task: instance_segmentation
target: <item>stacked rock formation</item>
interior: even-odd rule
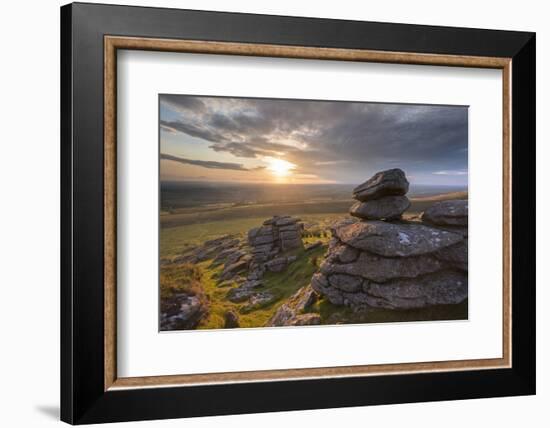
[[[287,216],[276,216],[264,221],[262,226],[248,230],[248,242],[250,249],[237,249],[231,254],[227,256],[224,268],[220,276],[220,285],[226,285],[228,280],[236,282],[240,285],[228,291],[226,298],[234,303],[248,302],[247,306],[243,308],[245,312],[273,300],[274,296],[270,292],[257,290],[263,286],[262,277],[266,271],[280,272],[286,269],[288,265],[296,260],[296,256],[282,254],[284,251],[302,247],[300,219]],[[240,276],[245,275],[246,279]]]
[[[393,169],[379,173],[353,190],[354,198],[359,201],[351,207],[350,214],[362,220],[349,218],[335,224],[332,229],[332,238],[328,252],[317,273],[313,276],[311,284],[314,290],[325,296],[334,304],[350,306],[354,308],[379,307],[394,309],[416,308],[439,304],[457,304],[467,298],[468,283],[467,274],[467,201],[448,201],[437,203],[425,212],[421,222],[410,222],[399,220],[410,204],[406,196],[409,184],[402,170]]]
[[[260,280],[267,269],[274,272],[279,272],[286,269],[287,265],[296,259],[292,256],[287,257],[279,256],[281,252],[289,250],[303,247],[301,236],[303,226],[299,218],[288,216],[275,216],[264,221],[262,226],[248,230],[248,242],[252,250],[253,259],[249,269],[248,280]]]
[[[291,249],[302,247],[301,232],[301,228],[300,219],[289,216],[275,216],[264,221],[261,227],[251,229],[248,233],[248,240],[253,249],[254,260],[258,262],[264,262],[270,259],[281,251],[285,251]]]
[[[376,174],[370,179],[353,190],[353,197],[358,201],[350,208],[350,215],[363,219],[382,219],[391,220],[399,218],[410,207],[410,203],[408,199],[405,195],[410,187],[403,171],[399,169],[391,169]]]

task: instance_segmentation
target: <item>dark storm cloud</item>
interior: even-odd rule
[[[303,173],[314,172],[322,165],[331,165],[330,169],[336,174],[342,172],[364,174],[365,163],[373,168],[379,167],[403,166],[426,173],[467,170],[468,111],[465,107],[338,102],[261,99],[247,99],[177,96],[166,99],[162,96],[160,101],[170,108],[185,112],[175,122],[160,121],[163,129],[184,134],[207,141],[214,151],[230,153],[240,158],[282,157],[296,164]]]
[[[160,158],[164,160],[168,160],[177,162],[185,164],[189,164],[199,166],[206,168],[215,169],[221,169],[243,171],[249,171],[250,169],[245,168],[242,164],[210,161],[197,160],[178,157],[167,154],[161,154]]]
[[[195,97],[176,95],[165,94],[161,96],[161,102],[175,110],[180,111],[190,110],[199,111],[203,110],[206,106],[204,104],[199,98]]]

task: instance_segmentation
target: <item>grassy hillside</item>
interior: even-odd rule
[[[279,273],[266,273],[262,280],[263,284],[257,291],[266,291],[274,295],[275,299],[264,306],[259,306],[249,310],[246,303],[234,303],[226,299],[226,295],[232,287],[219,287],[217,278],[221,270],[221,266],[212,266],[211,261],[207,261],[199,264],[203,277],[202,283],[209,303],[210,312],[208,317],[199,325],[198,329],[224,328],[224,313],[231,310],[239,315],[240,326],[246,328],[263,326],[273,315],[278,308],[293,294],[300,288],[308,284],[317,267],[313,262],[324,254],[326,247],[321,247],[307,253],[303,249],[287,253],[297,255],[297,260],[290,265],[286,271]]]
[[[322,240],[324,245],[310,252],[300,249],[289,253],[297,256],[297,260],[290,264],[285,271],[278,273],[266,273],[262,279],[263,285],[256,291],[271,293],[275,298],[265,304],[254,307],[247,307],[247,303],[233,303],[227,299],[227,292],[238,285],[234,283],[220,285],[218,278],[224,265],[214,265],[211,259],[192,265],[161,265],[161,290],[163,297],[179,290],[191,291],[205,299],[210,312],[199,324],[198,329],[224,328],[224,314],[229,311],[238,314],[240,327],[262,327],[286,300],[300,288],[308,284],[326,250],[330,235],[327,231],[329,224],[340,218],[347,217],[352,200],[340,201],[312,201],[299,203],[243,205],[220,204],[216,206],[185,208],[161,215],[160,246],[160,257],[164,259],[183,254],[208,240],[229,234],[245,239],[247,231],[262,224],[265,219],[276,214],[288,214],[300,217],[304,223],[316,225],[323,233],[319,236],[304,239],[304,243]],[[422,309],[403,311],[376,309],[358,313],[348,308],[334,305],[322,299],[310,310],[320,313],[322,324],[396,322],[423,320],[467,319],[467,301],[459,305],[439,306]],[[436,201],[450,199],[467,199],[467,192],[454,192],[449,194],[413,198],[407,216],[417,215]]]

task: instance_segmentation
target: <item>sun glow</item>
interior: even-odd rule
[[[291,174],[292,170],[296,169],[296,165],[292,163],[282,159],[274,158],[267,159],[268,164],[267,169],[271,172],[277,177],[286,177]]]

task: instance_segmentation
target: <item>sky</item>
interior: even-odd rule
[[[412,184],[447,185],[468,185],[468,108],[464,106],[452,106],[306,100],[212,97],[160,94],[160,139],[161,181],[175,180],[302,184],[327,183],[360,184],[379,171],[392,168],[402,168]]]

